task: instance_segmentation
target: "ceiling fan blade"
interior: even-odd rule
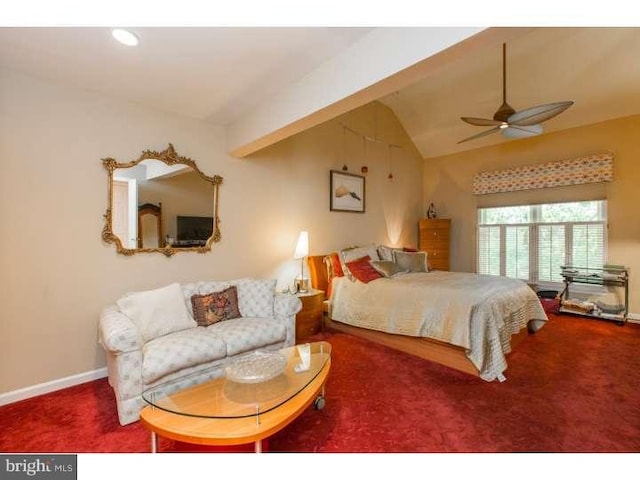
[[[501,130],[502,135],[507,138],[524,138],[538,135],[543,132],[543,127],[537,123],[536,125],[526,126],[525,127],[514,125],[508,125],[510,126]]]
[[[519,111],[509,116],[508,121],[509,125],[529,126],[541,123],[561,113],[574,104],[574,101],[564,101],[541,105]]]
[[[461,120],[472,125],[477,126],[495,126],[503,124],[498,120],[481,118],[471,117],[461,117]]]
[[[464,142],[482,137],[496,132],[500,130],[500,128],[501,127],[497,126],[493,128],[467,138],[457,142],[457,144],[463,143]]]

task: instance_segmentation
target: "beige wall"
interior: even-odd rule
[[[0,353],[0,394],[104,367],[104,355],[97,343],[96,326],[100,309],[126,292],[160,287],[169,283],[250,276],[278,278],[282,287],[290,282],[301,264],[291,259],[299,230],[308,229],[312,255],[355,243],[391,242],[416,245],[416,223],[421,213],[422,161],[412,146],[393,152],[395,180],[388,183],[386,149],[380,144],[371,144],[365,161],[360,140],[346,139],[340,121],[371,136],[376,135],[396,144],[410,142],[394,116],[382,106],[368,106],[278,144],[245,160],[227,156],[224,129],[112,99],[104,96],[0,69],[0,218],[3,224],[0,239]],[[136,158],[144,148],[162,150],[172,141],[178,153],[193,158],[206,175],[220,174],[225,178],[220,190],[221,242],[208,254],[184,253],[168,258],[156,253],[124,257],[100,240],[107,199],[107,175],[100,160],[109,156],[123,162]],[[366,214],[329,212],[329,169],[339,169],[345,161],[353,173],[364,163],[368,164]]]
[[[638,214],[640,175],[640,144],[638,140],[640,129],[640,115],[515,141],[505,141],[495,146],[477,149],[457,154],[424,160],[424,202],[434,201],[440,216],[452,218],[452,270],[475,271],[476,261],[476,210],[478,206],[566,201],[583,198],[607,198],[609,227],[608,234],[608,262],[630,266],[630,311],[640,319],[640,218]],[[614,152],[614,180],[608,183],[579,186],[572,186],[484,196],[475,196],[471,193],[473,176],[479,172],[562,160],[605,151]]]

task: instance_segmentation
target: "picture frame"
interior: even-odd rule
[[[330,170],[330,211],[364,213],[365,211],[365,177],[358,175],[349,173],[342,171]]]

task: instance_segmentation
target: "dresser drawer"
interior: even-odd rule
[[[427,251],[432,250],[448,250],[450,243],[448,233],[446,236],[432,237],[429,236],[425,237],[421,235],[420,237],[419,248],[421,250]]]
[[[427,254],[428,262],[432,270],[449,270],[449,250],[440,250],[428,249],[430,250],[425,250]]]
[[[451,219],[421,219],[419,222],[420,229],[430,229],[449,230],[451,223]]]

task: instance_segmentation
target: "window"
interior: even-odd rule
[[[500,275],[521,279],[530,283],[538,284],[562,282],[560,266],[565,265],[573,265],[579,267],[602,268],[605,261],[606,237],[606,200],[490,208],[478,208],[478,261],[477,270],[479,274]]]

